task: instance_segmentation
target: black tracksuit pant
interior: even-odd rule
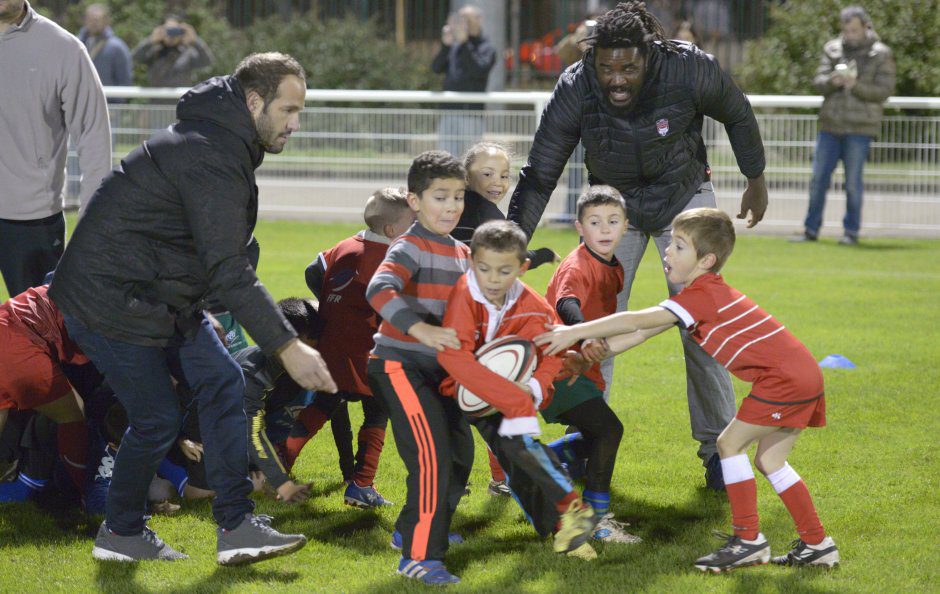
[[[448,536],[451,519],[465,488],[473,462],[473,440],[469,425],[454,399],[441,396],[437,389],[444,375],[443,369],[375,358],[368,362],[368,374],[373,395],[383,398],[387,408],[398,451],[407,469],[407,498],[396,522],[396,528],[403,537],[402,557],[416,560],[443,560],[448,547]]]
[[[552,533],[559,519],[558,504],[571,497],[574,490],[569,477],[552,450],[538,440],[529,436],[504,437],[497,433],[503,417],[500,413],[485,417],[475,418],[470,421],[478,430],[506,473],[509,486],[521,507],[539,535],[544,537]]]

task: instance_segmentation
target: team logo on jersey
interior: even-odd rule
[[[669,123],[668,119],[663,118],[656,121],[656,125],[657,131],[660,136],[666,136],[669,131]]]
[[[772,418],[776,420],[780,420],[782,418],[782,414],[780,412],[776,412],[771,414]]]
[[[356,269],[343,269],[333,274],[330,280],[334,285],[331,292],[338,292],[344,289],[354,280],[357,273]]]

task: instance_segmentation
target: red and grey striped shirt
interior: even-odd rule
[[[809,350],[779,322],[750,299],[725,283],[720,274],[708,273],[697,278],[678,294],[662,302],[660,306],[673,313],[690,332],[693,339],[710,355],[741,380],[753,383],[751,394],[775,402],[794,402],[817,397],[823,393],[823,378],[818,365]]]
[[[400,362],[425,361],[425,357],[436,367],[436,350],[423,345],[407,333],[413,324],[423,322],[440,326],[451,290],[469,266],[469,248],[449,236],[432,233],[417,221],[390,246],[384,260],[369,283],[366,294],[369,302],[383,319],[374,340],[376,345],[372,352],[377,357]]]

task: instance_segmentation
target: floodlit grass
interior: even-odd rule
[[[940,241],[870,240],[853,250],[825,240],[813,245],[792,245],[779,238],[755,237],[741,229],[737,249],[724,272],[727,279],[787,325],[818,358],[837,352],[854,361],[857,370],[825,370],[829,427],[804,433],[789,460],[810,487],[824,525],[839,544],[844,564],[835,571],[806,571],[767,566],[716,576],[695,573],[690,562],[718,545],[710,531],[730,528],[726,497],[706,491],[689,429],[682,358],[677,335],[667,333],[618,360],[612,403],[626,427],[614,479],[613,508],[644,540],[643,544],[599,546],[600,559],[591,563],[555,556],[524,522],[516,504],[485,495],[488,472],[484,448],[479,442],[470,495],[459,507],[453,527],[468,539],[448,554],[448,567],[464,579],[453,591],[526,592],[781,592],[924,592],[938,589],[937,533],[940,528],[940,461],[937,454],[940,349],[936,344],[940,319],[935,297],[940,293]],[[163,538],[193,557],[175,564],[98,564],[90,558],[91,541],[99,520],[32,504],[0,507],[0,591],[213,592],[417,592],[426,590],[393,574],[399,555],[387,546],[399,505],[372,513],[345,508],[333,441],[328,431],[312,440],[297,464],[297,477],[314,483],[314,498],[296,507],[259,499],[259,511],[274,515],[276,528],[307,533],[312,542],[297,555],[245,568],[218,568],[214,562],[214,528],[208,503],[185,503],[177,516],[153,518],[151,524]],[[306,294],[302,271],[318,252],[356,231],[356,226],[263,221],[256,232],[262,245],[261,278],[276,298]],[[778,555],[796,535],[789,517],[768,483],[758,478],[762,529]],[[658,260],[651,251],[643,263],[634,288],[633,306],[655,305],[666,293]],[[403,468],[390,436],[380,466],[377,486],[386,497],[400,505],[405,497]],[[566,253],[578,242],[573,231],[540,230],[533,244]],[[551,274],[550,266],[527,274],[524,280],[543,291]],[[546,426],[546,438],[561,434],[561,426]],[[354,427],[361,421],[361,410],[352,405]],[[737,383],[739,399],[747,387]]]

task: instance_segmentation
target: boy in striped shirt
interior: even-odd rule
[[[692,338],[740,380],[753,383],[736,416],[718,438],[717,444],[732,511],[733,533],[722,548],[697,560],[694,565],[702,571],[719,572],[742,566],[767,563],[770,559],[770,546],[759,531],[755,479],[747,454],[748,447],[757,441],[755,464],[773,486],[794,519],[799,537],[788,554],[773,558],[774,564],[833,566],[841,561],[834,541],[827,536],[819,520],[809,492],[799,475],[787,464],[787,458],[802,428],[825,426],[825,404],[823,378],[816,361],[806,347],[782,325],[744,295],[727,285],[718,273],[734,248],[735,232],[728,214],[713,208],[697,208],[682,213],[673,220],[673,238],[666,251],[665,266],[669,281],[684,286],[684,290],[655,307],[636,312],[624,312],[581,325],[558,328],[535,339],[552,354],[585,337],[607,338],[612,352],[622,352],[679,323],[690,331]]]
[[[458,159],[443,151],[428,151],[416,157],[408,172],[408,205],[416,214],[416,222],[392,244],[368,286],[365,296],[382,319],[367,370],[372,393],[382,399],[387,407],[398,451],[408,471],[406,502],[396,522],[393,545],[402,549],[398,573],[429,584],[444,584],[460,582],[442,564],[450,540],[459,541],[459,536],[448,534],[453,513],[463,493],[473,461],[473,441],[468,424],[454,400],[440,395],[438,387],[446,374],[437,361],[437,354],[447,348],[461,348],[455,329],[440,327],[451,290],[468,267],[469,248],[449,236],[463,212],[466,173]]]

